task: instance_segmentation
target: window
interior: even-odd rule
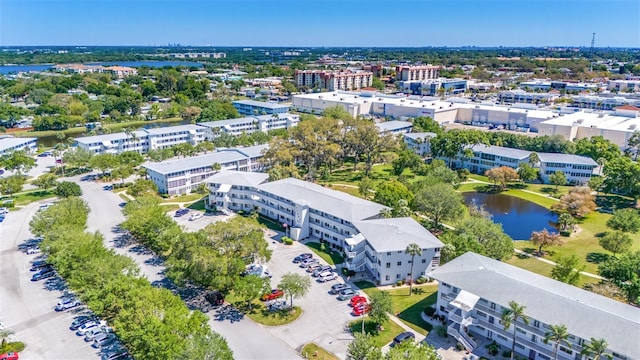
[[[563,346],[561,346],[560,345],[559,350],[564,352],[570,355],[574,354],[573,353],[573,351]]]
[[[490,308],[494,310],[496,309],[496,304],[495,303],[491,303]]]
[[[386,263],[386,267],[387,269],[390,268],[390,263],[388,263],[390,262]]]
[[[426,259],[422,259],[422,263],[425,264],[426,263]]]
[[[396,277],[396,279],[400,279],[401,278],[401,274],[397,274]]]
[[[401,266],[402,264],[401,260],[400,262],[399,260],[397,263],[397,266]]]
[[[538,320],[534,320],[533,325],[534,327],[539,328],[540,326],[540,322]]]
[[[385,278],[386,281],[389,281],[390,280],[390,276],[388,275],[386,275]]]
[[[487,314],[481,311],[476,311],[477,316],[484,318],[488,317],[487,316]]]

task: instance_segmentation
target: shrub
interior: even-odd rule
[[[498,344],[494,341],[491,341],[493,342],[489,344],[484,347],[487,348],[490,355],[491,354],[493,356],[497,355],[499,352],[499,348]]]
[[[0,348],[0,352],[2,353],[13,352],[20,352],[24,350],[26,345],[22,342],[16,341],[17,342],[12,342],[6,343],[5,347]]]
[[[428,279],[425,277],[423,276],[421,276],[417,278],[415,282],[418,284],[422,284],[426,283]]]
[[[403,284],[403,280],[399,280],[396,282],[396,286],[402,286]]]
[[[510,358],[511,356],[511,352],[510,350],[506,350],[502,352],[502,356],[505,358]]]
[[[291,245],[293,244],[293,240],[291,238],[287,237],[282,237],[282,240],[285,245]]]
[[[441,337],[446,337],[447,335],[447,328],[444,326],[440,325],[435,328],[435,330],[437,335]]]
[[[426,307],[424,310],[425,315],[432,317],[435,313],[436,309],[432,307]]]
[[[349,270],[343,267],[342,270],[342,272],[344,276],[348,276],[350,277],[355,275],[355,271],[351,270]]]

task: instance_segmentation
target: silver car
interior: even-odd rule
[[[357,292],[352,289],[349,288],[340,292],[338,299],[342,301],[346,300],[350,300],[353,297],[358,294]]]

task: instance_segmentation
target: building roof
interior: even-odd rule
[[[97,135],[77,138],[74,140],[78,143],[87,144],[98,143],[107,141],[111,141],[124,139],[128,139],[132,137],[129,133],[122,132],[116,133]],[[147,133],[144,131],[133,131],[132,133],[139,139],[147,136]]]
[[[522,160],[526,159],[530,156],[531,152],[529,151],[498,146],[479,144],[474,144],[476,145],[467,146],[467,148],[470,148],[474,151],[493,155]]]
[[[606,339],[611,349],[617,353],[636,359],[640,359],[640,347],[637,342],[640,337],[640,309],[525,270],[475,253],[468,252],[426,275],[508,308],[510,300],[526,306],[525,315],[547,324],[564,324],[570,333],[583,339]]]
[[[248,157],[239,151],[234,149],[224,149],[226,150],[199,156],[189,157],[167,161],[159,162],[148,162],[142,165],[149,170],[165,175],[172,173],[210,166],[215,163],[224,164],[245,159]]]
[[[265,173],[253,172],[245,172],[229,170],[223,170],[213,175],[205,181],[208,183],[223,184],[229,184],[237,186],[245,186],[256,187],[260,184],[264,182],[268,179],[269,175]]]
[[[205,122],[198,123],[197,125],[206,127],[210,128],[223,127],[229,125],[239,124],[246,123],[250,123],[254,121],[269,120],[274,118],[274,115],[268,115],[249,116],[240,118],[220,120]],[[294,114],[288,113],[282,113],[277,115],[279,119],[286,119],[291,118],[293,119],[300,116]]]
[[[191,124],[184,125],[180,125],[167,127],[162,127],[146,129],[142,130],[151,135],[156,135],[172,133],[179,132],[188,132],[192,130],[195,131],[202,131],[206,130],[197,125]]]
[[[640,129],[640,117],[633,117],[603,113],[578,111],[573,113],[556,117],[556,118],[544,121],[540,124],[576,127],[594,128],[606,130],[622,131],[632,133],[635,131]]]
[[[267,144],[262,144],[260,145],[251,146],[247,147],[225,148],[219,148],[218,151],[235,151],[240,153],[250,158],[262,157],[264,150],[268,149],[269,145]]]
[[[411,122],[403,121],[386,121],[388,122],[379,123],[375,123],[378,128],[380,132],[390,131],[391,132],[413,126]]]
[[[3,152],[9,149],[21,146],[27,146],[27,144],[36,140],[38,139],[36,138],[20,138],[9,136],[2,136],[4,137],[0,137],[0,152]]]
[[[637,106],[628,105],[624,105],[614,108],[617,110],[627,110],[636,111],[640,111],[640,108],[636,107]]]
[[[547,163],[551,162],[556,163],[561,163],[583,165],[588,165],[599,166],[593,159],[589,157],[570,154],[546,153],[538,153],[539,158],[542,163]]]
[[[262,107],[272,109],[288,108],[291,106],[288,104],[282,104],[278,103],[266,102],[251,100],[236,100],[238,101],[233,101],[233,104],[240,104],[257,107]]]
[[[428,132],[421,132],[419,133],[407,133],[403,134],[404,137],[413,139],[414,140],[423,140],[427,138],[433,138],[437,136],[437,134],[436,133]]]
[[[418,245],[423,249],[435,248],[439,248],[443,246],[442,242],[439,240],[430,232],[412,218],[410,217],[404,217],[402,218],[378,219],[353,222],[355,226],[364,236],[377,252],[381,252],[405,250],[409,244],[414,243]]]
[[[352,222],[367,219],[377,216],[381,210],[386,209],[387,207],[377,203],[366,200],[338,191],[326,188],[322,186],[293,178],[289,178],[260,185],[258,189],[289,200],[294,202],[307,204],[312,208]]]

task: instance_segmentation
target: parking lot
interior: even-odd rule
[[[64,283],[57,277],[32,282],[31,278],[34,273],[30,271],[31,261],[37,258],[38,254],[29,255],[17,248],[20,244],[33,237],[29,230],[29,221],[40,205],[34,203],[18,211],[11,211],[4,222],[0,224],[0,276],[2,282],[0,289],[0,320],[6,328],[15,332],[13,338],[26,344],[25,350],[20,354],[21,358],[34,360],[43,359],[99,359],[97,351],[90,344],[74,334],[69,328],[74,316],[82,308],[77,308],[59,312],[53,310],[63,294]]]

